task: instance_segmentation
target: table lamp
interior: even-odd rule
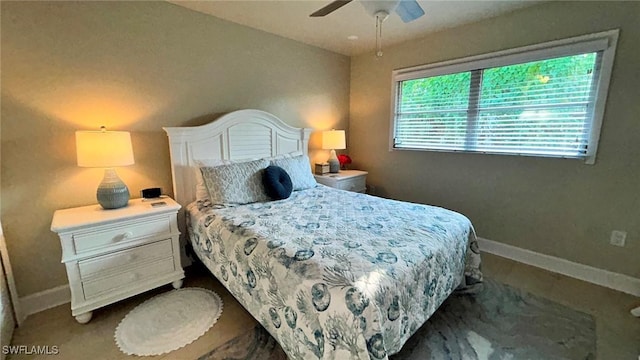
[[[329,163],[330,173],[338,173],[340,168],[340,164],[336,155],[335,150],[346,149],[345,134],[345,130],[331,130],[329,131],[323,131],[322,142],[322,148],[326,150],[329,149],[331,150],[330,156],[327,162]]]
[[[130,195],[128,188],[118,176],[113,167],[132,165],[134,162],[130,133],[123,131],[106,131],[106,127],[102,126],[100,131],[76,131],[77,161],[77,165],[81,167],[101,167],[105,168],[105,172],[104,177],[97,190],[97,199],[100,205],[105,209],[115,209],[127,206]]]

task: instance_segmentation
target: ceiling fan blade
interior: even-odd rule
[[[329,14],[347,4],[353,0],[337,0],[330,3],[324,7],[316,11],[309,16],[312,17],[320,17],[325,16]]]
[[[424,15],[425,13],[421,6],[417,2],[416,0],[400,0],[400,1],[395,11],[405,23],[410,22]]]

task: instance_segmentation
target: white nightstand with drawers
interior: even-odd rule
[[[93,310],[171,282],[174,288],[181,287],[184,274],[180,261],[179,234],[176,215],[181,206],[169,197],[159,199],[150,201],[139,199],[130,200],[127,207],[111,210],[104,210],[98,205],[59,210],[54,213],[51,229],[59,235],[62,247],[62,261],[66,267],[71,293],[71,309],[73,315],[79,323],[88,323],[91,319]]]
[[[363,193],[366,191],[366,177],[369,172],[357,170],[342,170],[336,174],[313,175],[318,183],[331,187],[344,190]]]

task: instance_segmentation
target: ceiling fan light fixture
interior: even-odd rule
[[[378,21],[382,22],[386,20],[388,18],[389,14],[390,13],[385,10],[380,10],[375,13],[375,16]]]
[[[365,9],[368,14],[375,17],[378,12],[383,11],[389,14],[393,13],[396,9],[400,2],[400,0],[364,0],[359,2]]]

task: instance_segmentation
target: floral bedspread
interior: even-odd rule
[[[384,359],[399,351],[408,338],[427,320],[454,290],[471,291],[481,285],[480,259],[475,234],[469,220],[461,214],[441,208],[391,200],[319,186],[312,189],[295,192],[285,200],[216,208],[207,201],[194,203],[188,206],[189,235],[195,251],[206,266],[236,298],[277,340],[290,359]]]

